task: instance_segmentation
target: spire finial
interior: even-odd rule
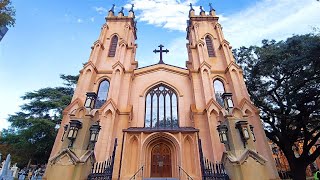
[[[131,4],[131,10],[130,8],[129,12],[135,12],[133,11],[134,5],[135,4]]]
[[[124,12],[124,7],[121,7],[121,10],[118,12],[124,14],[123,10]]]
[[[113,4],[111,10],[110,8],[109,12],[113,12],[114,13],[115,4]]]
[[[209,3],[210,11],[215,11],[215,9],[213,9],[212,4],[213,3]]]
[[[189,6],[190,6],[190,11],[194,11],[192,4],[191,2]]]
[[[205,14],[205,11],[204,11],[202,6],[200,6],[200,13],[204,12]]]

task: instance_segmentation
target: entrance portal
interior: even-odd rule
[[[151,177],[172,177],[172,170],[171,153],[170,149],[167,145],[163,143],[158,143],[160,144],[156,144],[152,149],[151,154]]]

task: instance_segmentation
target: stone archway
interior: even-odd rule
[[[145,177],[178,177],[178,171],[177,166],[181,160],[180,159],[180,147],[176,140],[172,135],[165,133],[154,133],[149,135],[144,142],[142,153],[144,156]]]
[[[152,147],[151,152],[151,168],[150,177],[172,177],[172,153],[170,147],[166,144],[168,143],[160,141]]]

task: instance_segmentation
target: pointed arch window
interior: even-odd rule
[[[145,127],[148,128],[175,128],[179,127],[178,118],[178,101],[177,96],[173,89],[162,84],[161,84],[152,88],[147,94],[146,98],[145,121]]]
[[[95,105],[95,109],[97,109],[101,108],[104,103],[105,103],[108,96],[108,92],[110,84],[108,80],[104,80],[100,82],[97,94],[97,97]]]
[[[214,51],[212,39],[207,35],[205,38],[206,43],[209,57],[215,57],[215,52]]]
[[[115,57],[115,55],[117,47],[118,40],[118,36],[114,35],[111,40],[110,46],[109,49],[108,57]]]
[[[221,80],[217,79],[215,79],[213,85],[214,83],[214,89],[216,100],[223,108],[224,104],[223,100],[222,95],[225,91],[223,82]]]

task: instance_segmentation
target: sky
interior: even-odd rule
[[[6,120],[9,114],[13,114],[18,111],[24,102],[21,98],[25,93],[46,87],[54,87],[63,84],[58,75],[63,74],[77,75],[82,68],[82,64],[88,61],[92,44],[97,40],[102,26],[105,22],[104,18],[114,2],[116,14],[122,6],[126,8],[125,15],[127,15],[130,4],[134,4],[138,30],[137,34],[138,38],[136,42],[138,46],[136,59],[141,67],[157,63],[159,58],[152,52],[159,44],[163,44],[170,52],[164,55],[164,63],[184,67],[187,59],[186,40],[186,20],[188,19],[189,3],[193,4],[197,15],[201,5],[208,13],[210,1],[220,20],[226,40],[230,42],[233,48],[237,48],[241,46],[259,45],[263,39],[284,40],[294,34],[304,34],[313,32],[313,28],[320,28],[320,2],[313,0],[220,0],[213,1],[197,0],[84,0],[54,0],[12,0],[12,4],[16,10],[16,25],[11,27],[0,43],[0,129],[8,128],[9,124]]]

